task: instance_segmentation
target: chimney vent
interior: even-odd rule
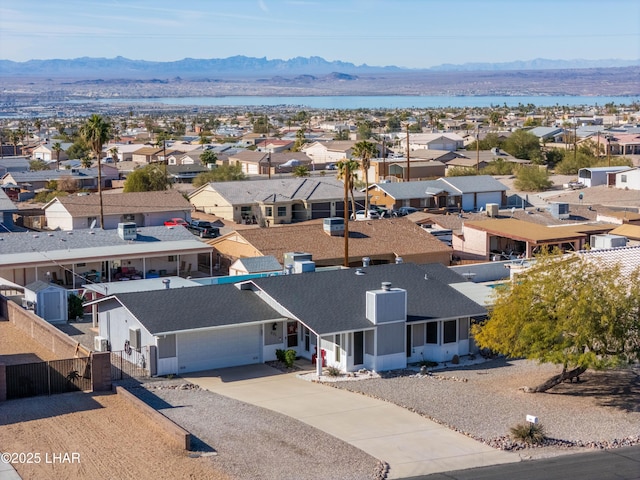
[[[382,282],[381,285],[382,290],[386,291],[390,291],[391,289],[391,282]]]
[[[395,258],[395,264],[402,264],[403,262],[403,258],[399,256]]]
[[[162,280],[162,282],[165,286],[165,289],[169,289],[170,287],[170,279],[166,278]]]
[[[370,258],[368,257],[363,257],[362,261],[363,267],[368,267],[370,264]]]

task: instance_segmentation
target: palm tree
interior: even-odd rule
[[[52,150],[55,152],[57,165],[57,170],[60,170],[60,154],[62,150],[61,142],[57,142],[52,146]]]
[[[102,116],[94,114],[80,127],[80,134],[91,148],[96,157],[98,164],[98,189],[100,209],[100,227],[104,229],[104,215],[102,190],[101,156],[103,145],[109,140],[111,127],[110,123],[104,120]]]
[[[14,148],[14,156],[17,156],[17,145],[20,141],[20,135],[18,131],[14,130],[12,132],[11,130],[9,137],[12,144]]]
[[[365,181],[365,214],[368,218],[369,207],[368,199],[368,171],[370,167],[370,159],[378,153],[377,147],[374,143],[366,141],[360,141],[353,146],[352,153],[354,157],[361,159],[361,168],[363,173],[363,177]]]
[[[117,163],[118,159],[118,148],[115,146],[114,146],[109,149],[109,153],[111,156]]]
[[[354,215],[356,210],[353,192],[354,184],[357,177],[357,172],[359,165],[356,161],[347,159],[346,158],[336,163],[336,167],[338,168],[338,179],[342,179],[344,183],[344,222],[345,226],[344,239],[344,266],[349,267],[349,249],[348,245],[349,233],[349,213],[348,202],[349,192],[351,192],[352,208]]]

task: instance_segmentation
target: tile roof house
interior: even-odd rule
[[[139,227],[160,226],[170,218],[178,217],[190,221],[191,211],[191,204],[176,190],[164,191],[120,193],[103,194],[104,229],[116,229],[121,222],[133,222]],[[89,228],[94,220],[100,216],[99,194],[83,194],[58,197],[54,198],[43,207],[46,219],[47,228],[51,230],[73,230]]]
[[[486,314],[486,309],[452,287],[467,281],[441,265],[404,264],[371,266],[363,269],[346,269],[268,277],[238,283],[112,295],[92,302],[98,307],[100,335],[108,339],[112,350],[121,350],[130,338],[136,338],[136,344],[131,346],[149,358],[153,375],[173,374],[256,363],[274,360],[278,349],[293,349],[301,357],[312,360],[320,353],[324,361],[315,363],[317,371],[321,373],[323,364],[334,366],[343,371],[353,371],[363,368],[380,371],[406,367],[408,363],[423,360],[448,361],[455,355],[466,355],[476,349],[470,339],[470,323]]]
[[[289,225],[273,228],[244,229],[207,241],[222,257],[223,269],[238,259],[247,257],[272,256],[283,262],[284,254],[290,252],[305,252],[311,254],[316,266],[342,265],[344,260],[344,237],[327,235],[321,222],[311,221],[303,224]],[[361,265],[363,257],[369,257],[371,264],[394,263],[400,256],[405,262],[450,264],[452,249],[406,218],[394,218],[353,222],[349,222],[349,256],[351,265]]]
[[[202,186],[189,195],[189,200],[196,210],[215,215],[221,218],[238,223],[256,223],[273,225],[295,221],[343,215],[344,184],[336,179],[328,177],[284,178],[227,182],[213,182]],[[364,195],[356,191],[354,195],[357,201],[363,201]]]

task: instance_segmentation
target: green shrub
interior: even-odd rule
[[[278,361],[285,363],[285,350],[281,349],[276,349],[275,353]]]
[[[419,362],[420,367],[421,366],[424,366],[428,368],[438,367],[438,362],[436,362],[428,360],[423,360]]]
[[[68,320],[74,320],[78,317],[83,317],[84,314],[83,305],[82,305],[86,298],[73,294],[68,295]]]
[[[526,423],[517,425],[510,429],[511,435],[514,440],[522,441],[531,444],[540,444],[544,442],[545,436],[544,428],[541,424],[537,424],[526,422]]]
[[[338,367],[333,366],[329,366],[326,370],[327,375],[331,377],[337,377],[341,375],[341,373]]]
[[[295,359],[296,359],[296,351],[291,349],[290,349],[285,352],[284,353],[284,360],[283,360],[287,368],[289,368],[293,367]]]

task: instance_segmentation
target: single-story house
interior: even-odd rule
[[[97,167],[65,170],[52,170],[9,172],[0,177],[0,184],[12,184],[31,192],[42,189],[47,188],[47,184],[51,181],[58,181],[65,179],[76,184],[73,186],[79,190],[84,189],[97,189],[98,179],[98,174]],[[103,187],[110,188],[113,181],[119,179],[119,173],[117,168],[102,164],[101,169]]]
[[[53,147],[55,143],[44,143],[35,148],[32,152],[32,159],[37,160],[42,160],[46,162],[56,162],[57,160],[56,152]],[[61,161],[70,159],[65,151],[72,146],[72,143],[60,143],[61,149],[59,155],[59,160]]]
[[[464,148],[464,138],[455,133],[409,133],[409,149],[412,151],[423,149],[428,149],[454,151]],[[398,134],[402,151],[406,151],[407,135],[404,131]]]
[[[317,357],[324,359],[315,363],[320,373],[323,365],[334,366],[343,371],[353,371],[363,368],[380,371],[406,367],[408,363],[425,360],[444,361],[476,351],[469,330],[473,320],[486,316],[486,309],[449,285],[467,281],[442,265],[420,265],[406,263],[268,277],[232,284],[111,295],[98,300],[99,335],[107,339],[112,350],[135,349],[147,355],[153,375],[175,374],[276,360],[276,349],[293,349],[299,356],[311,360]]]
[[[633,168],[629,169],[615,173],[615,182],[614,184],[616,188],[626,189],[631,190],[640,190],[640,168]]]
[[[302,224],[281,226],[276,228],[244,229],[207,241],[221,257],[221,270],[226,271],[236,260],[250,257],[273,256],[284,265],[284,255],[289,252],[308,252],[317,266],[327,266],[344,265],[344,239],[342,235],[326,231],[324,222],[312,221]],[[385,218],[374,220],[349,222],[349,265],[360,265],[366,256],[372,264],[395,263],[400,257],[404,262],[450,264],[452,249],[406,218]]]
[[[580,168],[578,171],[578,182],[582,183],[587,187],[594,187],[600,185],[615,185],[615,175],[617,174],[631,169],[631,167],[625,166],[608,166],[606,167],[596,167]]]
[[[328,141],[324,142],[320,141],[315,141],[302,147],[302,151],[316,164],[325,164],[337,162],[346,158],[352,158],[352,151],[353,147],[357,142],[349,140],[342,140],[338,141]]]
[[[191,204],[176,190],[122,193],[103,195],[104,229],[116,229],[121,222],[134,222],[138,227],[160,226],[164,225],[164,221],[177,217],[185,219],[188,223],[191,219]],[[95,221],[99,228],[100,207],[98,194],[83,194],[58,197],[54,198],[43,207],[46,219],[47,229],[52,230],[73,230],[89,228]]]
[[[156,226],[114,230],[86,229],[66,231],[0,233],[0,284],[22,287],[37,280],[52,281],[73,289],[79,288],[85,283],[146,278],[150,274],[165,276],[175,275],[188,276],[198,270],[198,264],[205,263],[212,264],[212,247],[201,241],[183,227]],[[212,266],[207,273],[213,275]]]
[[[200,163],[194,164],[187,164],[171,165],[167,166],[167,173],[171,181],[175,183],[192,183],[194,178],[198,176],[201,173],[208,172],[210,168]]]
[[[540,126],[532,129],[527,132],[537,137],[541,143],[545,143],[549,142],[554,143],[563,142],[565,133],[564,129],[560,127],[550,127]]]
[[[617,226],[613,224],[599,223],[587,223],[562,226],[548,226],[511,218],[491,218],[486,220],[466,221],[462,228],[462,235],[453,237],[453,249],[464,258],[482,260],[503,259],[505,255],[510,258],[523,257],[530,258],[543,247],[557,247],[564,251],[577,251],[583,249],[590,240],[590,236],[609,232]]]
[[[240,165],[243,172],[252,175],[268,175],[271,169],[271,175],[279,173],[287,173],[293,171],[292,164],[300,165],[304,165],[312,169],[313,160],[305,154],[301,152],[279,152],[273,153],[265,151],[257,151],[245,150],[229,155],[228,160],[229,165]]]
[[[459,210],[469,211],[482,209],[486,210],[486,205],[493,203],[500,205],[506,204],[506,195],[507,187],[487,174],[477,176],[464,176],[440,178],[436,180],[413,182],[380,183],[370,186],[371,204],[393,209],[405,206],[414,207],[420,209],[439,209],[461,211]]]
[[[281,178],[227,182],[213,182],[202,186],[189,195],[189,200],[196,210],[215,215],[221,218],[238,223],[281,224],[318,218],[339,217],[344,215],[344,184],[335,178],[326,176],[325,177]],[[364,195],[357,190],[353,195],[361,205]]]

